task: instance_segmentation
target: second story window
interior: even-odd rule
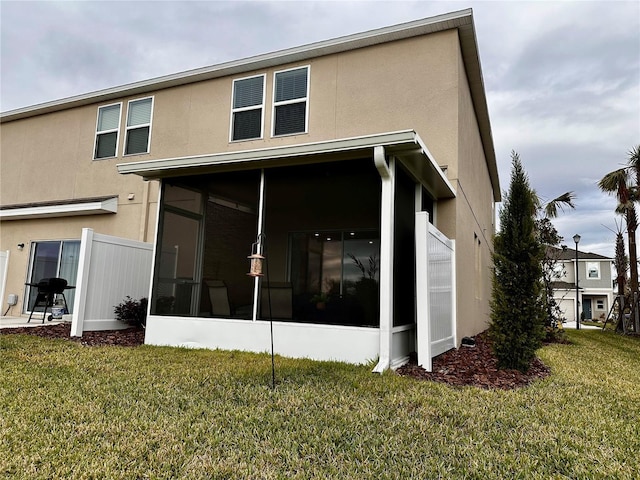
[[[587,270],[588,278],[591,279],[599,279],[600,277],[600,268],[599,262],[587,262]]]
[[[290,70],[276,72],[274,78],[274,99],[273,136],[294,134],[307,132],[308,76],[309,76],[309,67],[303,67]]]
[[[120,123],[120,117],[121,103],[99,107],[98,113],[94,151],[94,159],[108,158],[116,156]]]
[[[125,148],[124,153],[125,155],[145,153],[149,152],[153,97],[129,101],[127,114]]]
[[[234,80],[233,84],[232,105],[231,132],[231,140],[234,141],[262,138],[262,130],[264,103],[264,75]]]

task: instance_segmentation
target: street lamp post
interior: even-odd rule
[[[575,268],[575,274],[576,296],[576,329],[580,329],[579,303],[579,281],[578,258],[578,245],[581,238],[579,234],[575,234],[573,237],[575,244],[575,253],[576,257]]]

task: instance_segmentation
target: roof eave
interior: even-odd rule
[[[327,40],[238,60],[141,81],[0,113],[0,123],[82,106],[97,103],[106,102],[128,96],[141,95],[154,91],[275,66],[288,63],[301,62],[309,59],[417,36],[454,29],[458,29],[463,60],[468,79],[492,186],[494,201],[501,201],[501,196],[497,165],[474,26],[472,8],[414,21]]]
[[[0,122],[4,122],[100,102],[108,101],[125,96],[136,95],[162,89],[174,87],[273,66],[307,60],[311,58],[348,51],[373,45],[460,27],[471,23],[472,13],[471,8],[437,16],[350,35],[232,61],[220,64],[154,78],[44,103],[0,113]]]

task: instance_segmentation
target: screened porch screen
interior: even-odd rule
[[[239,319],[270,319],[286,321],[368,326],[378,326],[380,237],[379,230],[380,206],[380,179],[370,159],[364,159],[214,174],[180,178],[178,188],[198,193],[202,208],[189,210],[163,200],[155,283],[152,298],[152,310],[155,314]],[[264,237],[265,273],[256,289],[254,279],[248,276],[249,266],[248,256],[259,232]],[[175,244],[192,250],[195,255],[176,259]],[[187,261],[188,266],[178,273],[175,266]]]

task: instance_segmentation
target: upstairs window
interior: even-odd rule
[[[94,159],[108,158],[116,156],[120,123],[120,115],[121,103],[99,107],[98,113],[94,151]]]
[[[263,133],[262,126],[263,122],[264,100],[264,75],[234,80],[233,84],[231,130],[231,141],[255,139],[262,138]]]
[[[600,279],[600,268],[599,262],[587,262],[587,268],[588,278],[591,279]]]
[[[273,135],[277,136],[301,133],[307,133],[307,122],[308,84],[309,66],[295,69],[277,72],[275,73],[274,84],[274,96]]]
[[[149,153],[151,124],[153,101],[153,97],[130,101],[128,107],[126,128],[125,155],[145,153]]]

